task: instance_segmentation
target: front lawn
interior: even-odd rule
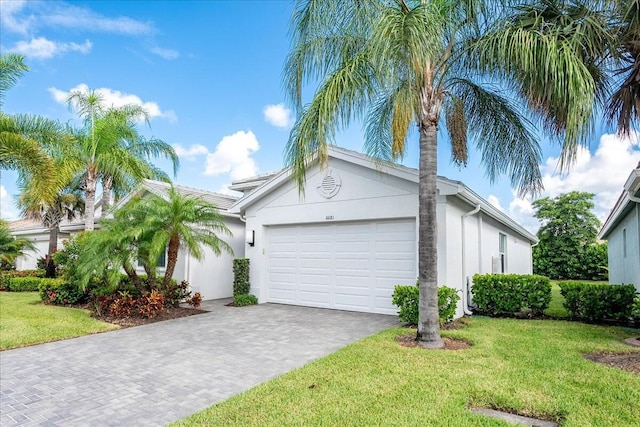
[[[63,339],[115,329],[117,326],[102,322],[90,317],[87,311],[83,310],[42,304],[37,292],[0,292],[0,350],[8,349]]]
[[[482,426],[505,426],[509,424],[470,413],[468,406],[495,408],[561,421],[562,426],[638,426],[640,409],[640,375],[585,360],[582,353],[597,351],[625,352],[638,351],[621,343],[621,339],[633,335],[618,328],[559,321],[470,318],[462,330],[444,331],[443,335],[467,340],[473,343],[472,349],[453,351],[401,347],[395,340],[396,336],[416,332],[401,328],[384,331],[189,417],[174,425],[181,426],[205,425],[272,426],[297,425],[338,425],[361,426],[375,425]]]

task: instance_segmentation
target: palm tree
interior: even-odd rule
[[[128,220],[134,236],[142,241],[146,240],[150,243],[144,249],[146,259],[156,262],[163,252],[167,250],[166,268],[162,286],[167,288],[173,275],[177,260],[179,247],[184,247],[196,260],[200,260],[204,257],[203,247],[210,247],[218,256],[224,251],[232,254],[234,250],[219,235],[232,236],[231,232],[226,226],[222,216],[214,205],[201,199],[183,196],[172,187],[168,192],[167,199],[150,194],[122,208],[119,214],[123,221]]]
[[[11,235],[6,221],[0,219],[0,267],[4,268],[8,267],[10,268],[14,267],[15,260],[27,251],[35,251],[36,248],[33,242],[25,238],[16,238]]]
[[[309,1],[301,0],[296,3],[292,20],[292,46],[284,70],[285,86],[298,114],[287,145],[286,158],[302,192],[306,170],[314,160],[326,165],[328,143],[332,142],[335,132],[357,118],[365,119],[365,151],[382,161],[395,161],[405,153],[410,126],[416,125],[419,133],[419,319],[417,340],[425,348],[438,348],[444,346],[439,331],[437,292],[436,176],[437,132],[440,125],[446,127],[452,147],[452,159],[459,164],[467,164],[467,141],[475,142],[491,180],[504,173],[508,174],[513,185],[522,193],[534,193],[542,189],[539,167],[540,149],[530,130],[531,124],[517,112],[515,101],[493,84],[479,81],[483,74],[467,65],[479,62],[468,55],[482,48],[470,49],[484,40],[480,37],[501,13],[500,2],[478,1],[387,1],[341,0]],[[320,82],[310,104],[303,106],[302,89],[308,81]],[[568,119],[577,121],[574,111],[570,111]],[[511,49],[524,48],[513,42]]]
[[[136,129],[136,123],[140,118],[148,122],[148,114],[143,108],[135,105],[126,105],[122,107],[106,107],[102,96],[94,90],[87,92],[74,91],[70,94],[67,101],[70,108],[73,108],[84,121],[84,128],[76,133],[77,143],[74,150],[67,154],[83,164],[83,172],[85,199],[85,230],[93,230],[94,226],[96,187],[102,179],[105,202],[109,205],[112,182],[123,185],[158,176],[158,169],[146,161],[148,157],[162,155],[172,160],[175,172],[178,166],[178,158],[171,146],[157,139],[144,139]]]
[[[38,199],[34,203],[34,198],[27,188],[22,194],[20,200],[20,204],[22,208],[22,215],[27,218],[38,220],[49,230],[49,244],[47,254],[45,258],[46,264],[46,277],[55,277],[55,268],[51,255],[57,251],[59,228],[60,224],[64,219],[71,220],[80,215],[84,209],[84,199],[82,195],[82,190],[76,185],[70,185],[65,188],[56,195],[53,202],[48,203]]]
[[[38,193],[41,198],[51,201],[56,192],[54,166],[52,161],[43,149],[43,145],[48,145],[60,138],[60,125],[54,121],[31,115],[18,115],[10,116],[0,111],[0,169],[18,170],[22,182],[33,181],[33,187]],[[2,54],[0,58],[0,107],[2,107],[7,90],[14,86],[18,79],[29,68],[25,65],[23,56],[13,54]]]

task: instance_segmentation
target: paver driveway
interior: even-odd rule
[[[206,302],[204,308],[211,311],[205,314],[68,340],[0,352],[0,424],[4,427],[21,425],[72,426],[128,426],[161,425],[179,419],[267,380],[336,350],[360,338],[398,324],[397,317],[270,304],[238,308],[224,306],[223,301]]]

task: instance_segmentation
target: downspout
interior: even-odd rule
[[[462,299],[463,311],[465,315],[471,315],[473,314],[469,308],[467,299],[468,285],[466,278],[466,239],[465,232],[466,218],[473,215],[477,214],[481,209],[481,205],[479,203],[474,209],[462,215],[461,220],[462,253],[461,259],[462,281],[463,290],[462,295]]]
[[[632,191],[630,190],[628,190],[628,196],[630,200],[631,201],[636,203],[640,203],[640,198],[633,195]]]

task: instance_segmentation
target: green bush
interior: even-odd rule
[[[476,305],[478,312],[492,316],[512,316],[524,309],[530,309],[533,316],[540,316],[548,306],[551,300],[551,289],[550,280],[544,276],[532,275],[498,274],[475,274],[473,278],[473,301]]]
[[[635,296],[636,292],[634,285],[617,285],[571,282],[560,282],[559,284],[561,293],[565,299],[564,306],[567,310],[572,318],[582,319],[592,322],[606,320],[625,320],[632,316]]]
[[[241,307],[243,306],[254,305],[258,303],[258,300],[256,296],[251,294],[237,294],[239,295],[234,295],[234,300],[233,301],[235,306]]]
[[[634,302],[631,315],[634,318],[638,320],[640,320],[640,296],[639,296],[634,299]]]
[[[14,292],[37,292],[40,282],[44,279],[37,277],[16,277],[8,279],[8,285],[7,290]]]
[[[233,289],[233,293],[234,297],[238,295],[244,295],[249,294],[250,287],[249,268],[249,258],[237,258],[233,260],[233,268],[234,276]]]
[[[392,297],[392,303],[399,307],[398,317],[402,321],[411,324],[417,324],[419,319],[418,310],[419,288],[417,283],[415,286],[407,285],[396,285]],[[452,321],[455,315],[457,304],[460,298],[456,289],[444,286],[438,287],[438,306],[440,323],[443,324]]]
[[[34,270],[12,270],[0,271],[0,288],[9,291],[10,289],[10,281],[14,278],[37,277],[44,277],[46,271],[39,269]]]
[[[81,290],[75,285],[62,279],[40,279],[40,284],[38,288],[41,299],[46,302],[57,305],[78,304],[86,302],[89,295]]]

